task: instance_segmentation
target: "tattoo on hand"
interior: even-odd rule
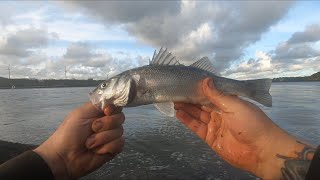
[[[278,154],[277,155],[278,158],[284,159],[284,167],[281,168],[282,178],[284,180],[304,180],[308,171],[312,158],[316,150],[315,148],[303,143],[299,141],[296,141],[299,143],[303,145],[304,145],[304,147],[301,152],[299,152],[295,151],[296,157],[289,157]]]

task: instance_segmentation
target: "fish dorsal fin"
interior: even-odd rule
[[[173,102],[165,102],[163,103],[155,103],[154,106],[162,113],[170,117],[174,117],[175,113],[174,104]]]
[[[204,57],[202,58],[190,65],[190,66],[198,68],[212,73],[216,74],[215,68],[214,68],[212,64],[208,58],[209,57]]]
[[[156,50],[153,55],[153,57],[149,64],[152,65],[181,65],[178,60],[177,60],[175,56],[172,55],[172,53],[168,52],[167,49],[165,49],[161,48],[157,54]]]

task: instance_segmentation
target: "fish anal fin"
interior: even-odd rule
[[[212,73],[217,74],[217,71],[216,73],[215,69],[212,64],[208,58],[209,57],[204,57],[202,58],[190,65],[190,66],[198,68]]]
[[[175,113],[174,107],[174,103],[172,102],[166,102],[162,103],[155,103],[154,106],[162,113],[170,117],[174,117]]]

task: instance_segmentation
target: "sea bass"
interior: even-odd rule
[[[168,51],[161,48],[158,53],[155,51],[152,59],[148,65],[128,70],[121,73],[99,84],[89,95],[92,103],[97,107],[103,110],[108,104],[112,104],[116,106],[125,107],[132,107],[150,104],[154,104],[158,110],[172,117],[174,114],[173,102],[182,102],[205,105],[209,103],[208,99],[202,93],[201,83],[204,78],[209,77],[214,78],[214,84],[217,89],[230,94],[246,97],[258,102],[268,107],[272,107],[272,98],[269,92],[271,84],[271,79],[260,79],[239,81],[218,76],[215,72],[210,60],[206,57],[200,59],[189,66],[184,66]]]

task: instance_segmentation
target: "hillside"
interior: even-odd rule
[[[317,73],[310,75],[312,76],[296,77],[283,77],[275,78],[274,77],[273,82],[296,82],[311,81],[320,81],[320,72],[317,72]]]
[[[314,74],[310,76],[309,75],[309,80],[313,80],[318,81],[320,80],[320,72],[318,72]]]

